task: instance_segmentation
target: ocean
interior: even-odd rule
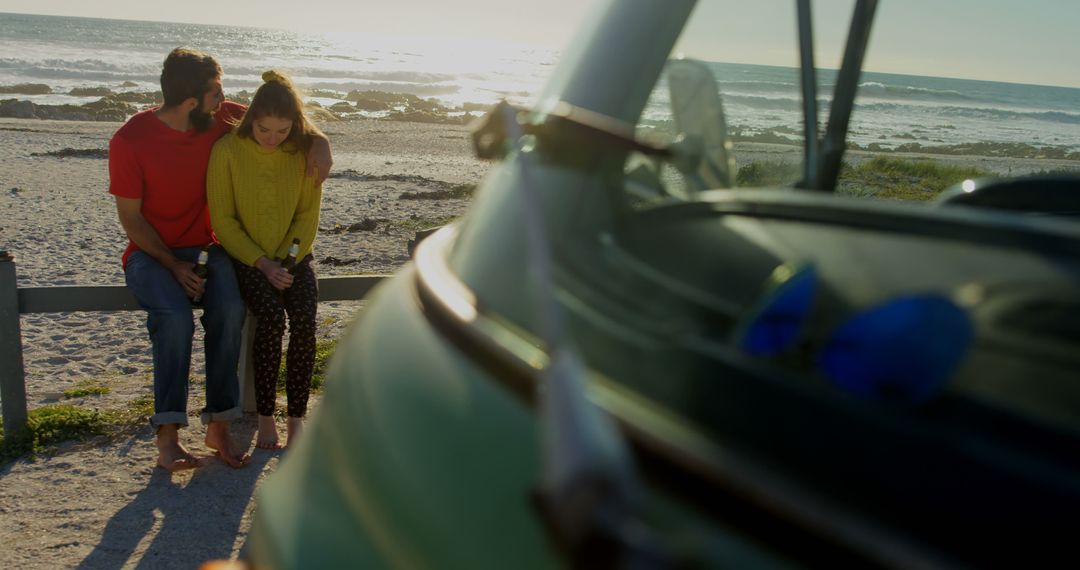
[[[287,70],[301,88],[346,93],[353,90],[375,90],[415,94],[457,109],[466,103],[490,104],[502,98],[525,104],[538,92],[559,59],[559,51],[531,46],[362,34],[298,32],[241,27],[97,19],[0,13],[0,86],[42,82],[52,87],[53,93],[41,95],[0,95],[0,100],[15,97],[39,104],[88,103],[98,98],[70,95],[74,87],[106,87],[113,91],[157,91],[161,63],[168,51],[181,44],[211,52],[223,64],[226,93],[257,88],[261,72],[272,67]],[[1066,152],[1080,152],[1080,89],[1072,88],[863,72],[849,140],[864,146],[875,144],[888,148],[913,143],[930,146],[994,143],[1056,147]],[[801,127],[797,70],[791,68],[711,62],[732,128],[744,134],[770,133],[794,138]],[[818,79],[823,104],[827,104],[836,72],[820,69]],[[650,118],[665,118],[666,106],[660,96],[645,111]],[[321,92],[313,99],[327,106],[336,100]]]

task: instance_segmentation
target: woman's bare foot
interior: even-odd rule
[[[206,434],[205,443],[208,447],[216,451],[219,458],[231,467],[236,468],[244,467],[250,458],[248,456],[239,454],[234,451],[231,436],[229,432],[229,423],[226,421],[212,421],[208,424]]]
[[[198,467],[198,460],[192,455],[178,442],[178,424],[167,424],[159,427],[156,438],[155,444],[159,451],[157,462],[158,466],[170,472],[191,469]]]
[[[291,446],[295,443],[300,434],[303,430],[304,422],[304,418],[300,417],[294,417],[290,416],[287,420],[288,446]]]
[[[258,429],[256,443],[256,447],[262,449],[273,450],[282,449],[283,445],[279,441],[275,420],[273,416],[258,415]]]

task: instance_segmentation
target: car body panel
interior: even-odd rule
[[[507,115],[503,157],[479,186],[467,215],[417,245],[416,261],[380,287],[338,348],[323,401],[304,438],[261,491],[251,542],[252,559],[265,567],[329,566],[495,568],[586,566],[566,544],[549,506],[550,425],[545,423],[554,357],[571,350],[583,363],[580,376],[589,404],[617,425],[644,489],[627,517],[640,534],[625,556],[641,556],[653,563],[707,567],[949,567],[1034,565],[1067,557],[1080,506],[1079,336],[1073,321],[1080,320],[1080,226],[1070,221],[984,208],[889,203],[794,189],[696,191],[666,196],[658,173],[654,198],[631,197],[624,168],[634,148],[609,132],[589,135],[552,124],[558,105],[604,117],[609,125],[636,124],[694,2],[600,2],[531,111],[493,110]],[[812,283],[787,345],[766,356],[748,353],[739,337],[787,293],[793,275]],[[886,362],[848,384],[824,364],[838,358],[849,369]],[[907,306],[918,308],[882,325],[880,316]]]

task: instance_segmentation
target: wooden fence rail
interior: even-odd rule
[[[14,258],[0,250],[0,400],[6,437],[10,437],[26,428],[27,409],[19,314],[60,312],[142,310],[125,285],[85,286],[17,287]],[[364,276],[335,276],[319,278],[319,301],[360,300],[386,275]],[[245,411],[254,411],[254,393],[251,360],[251,347],[255,320],[250,313],[244,327],[239,375],[243,386],[242,401]]]

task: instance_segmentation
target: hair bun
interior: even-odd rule
[[[268,70],[262,74],[262,78],[264,82],[268,82],[281,81],[283,78],[283,76],[273,70]]]

